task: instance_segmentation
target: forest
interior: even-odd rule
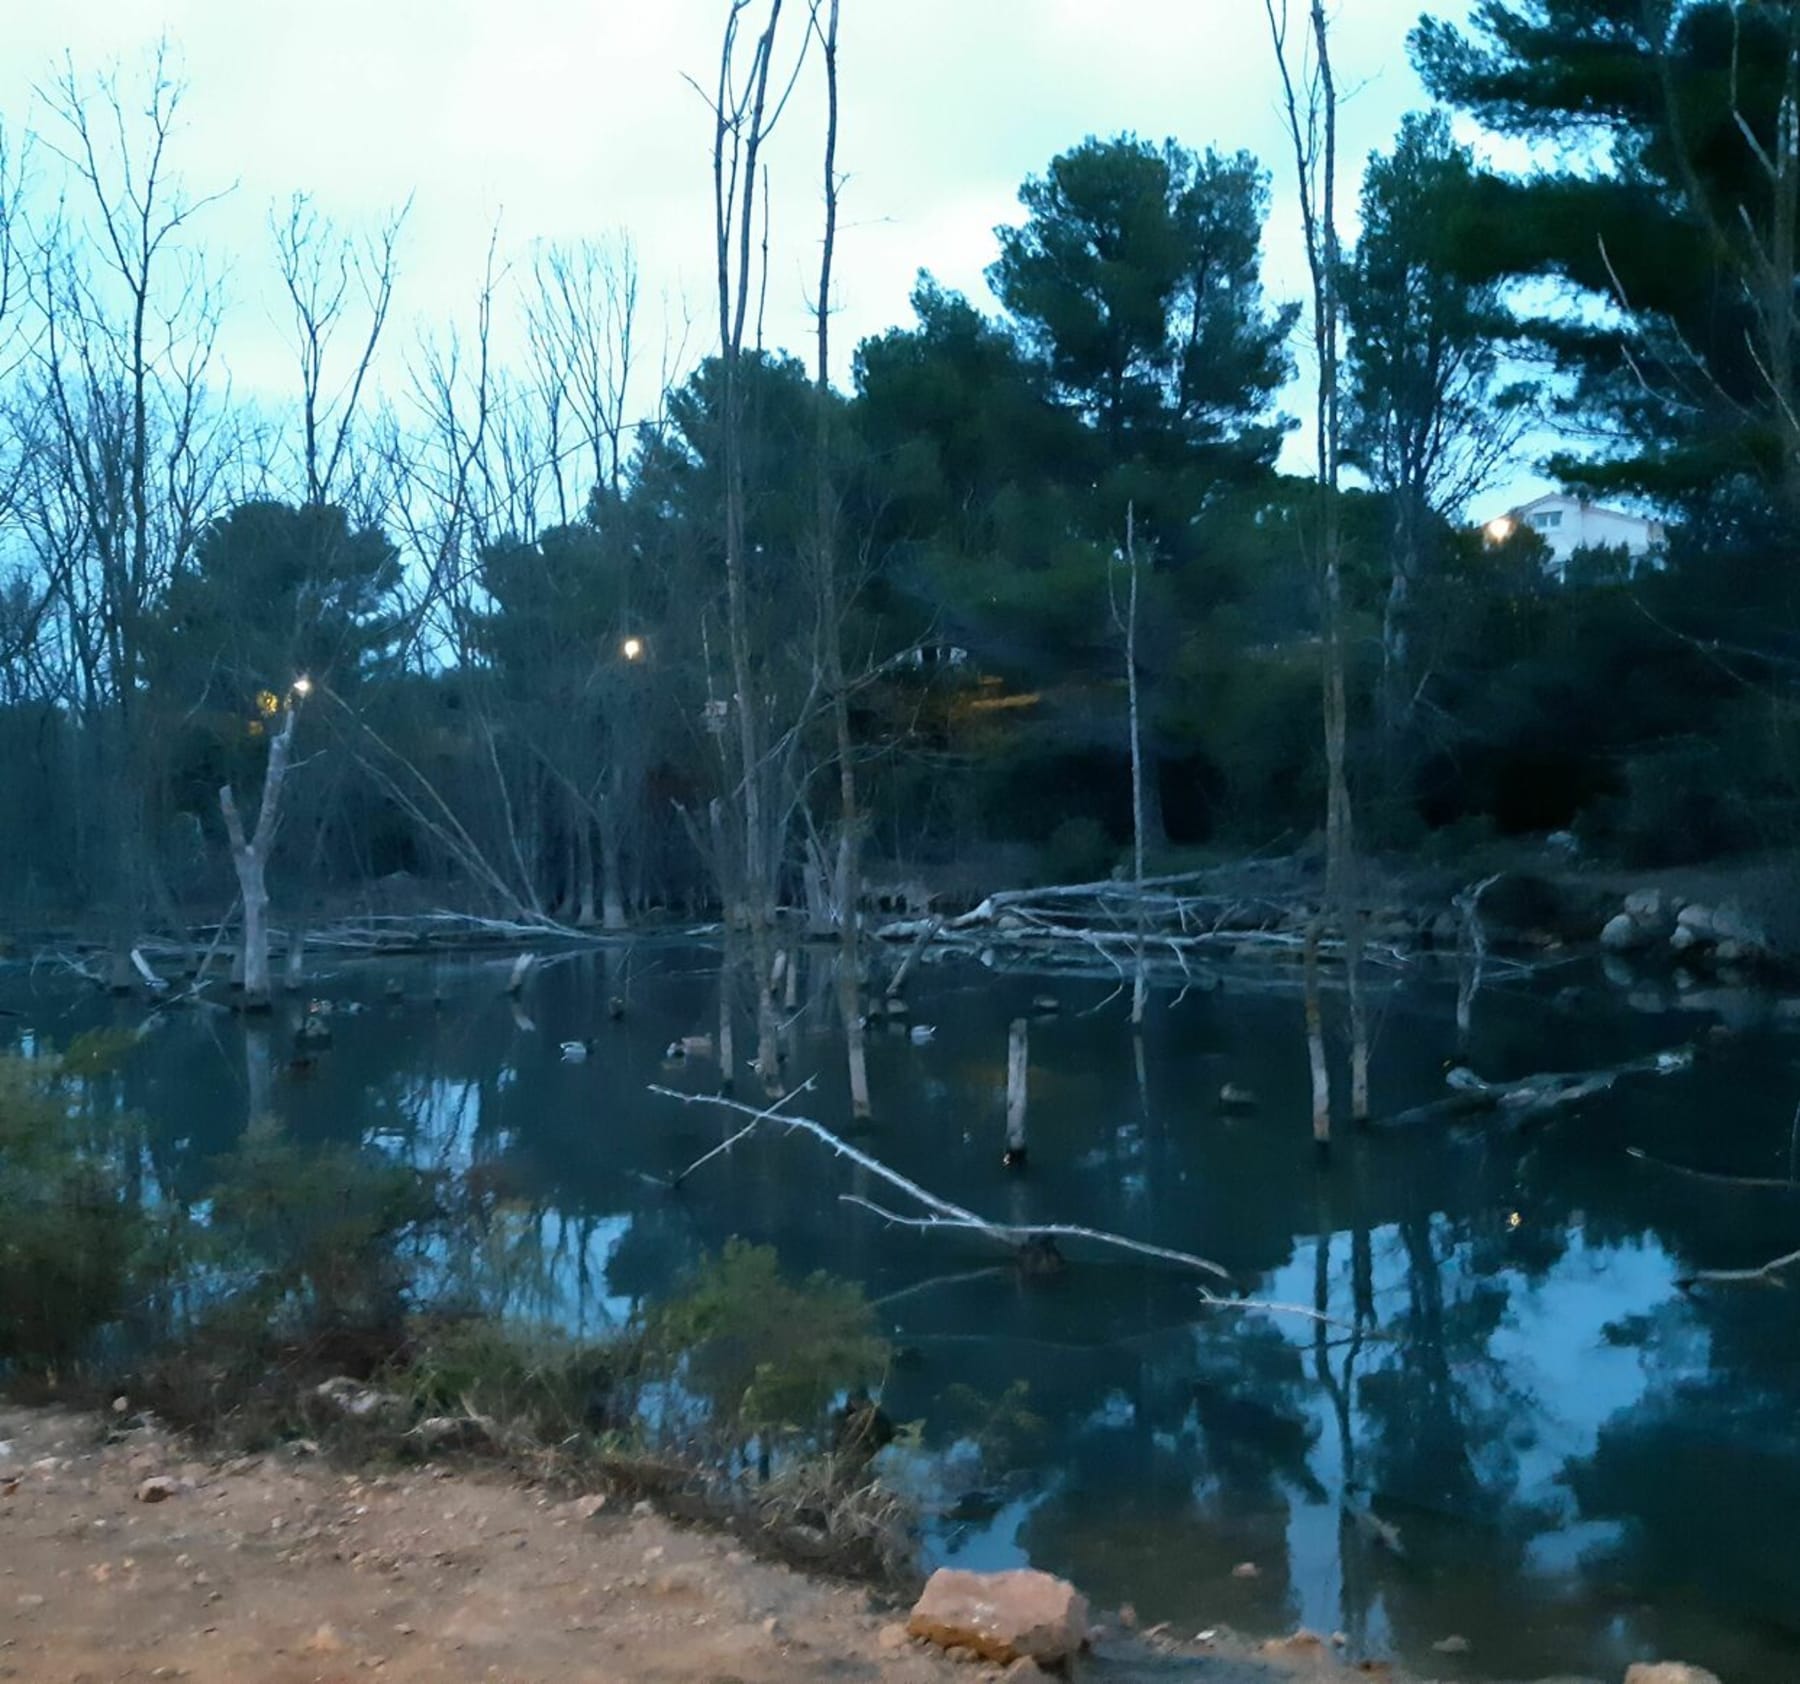
[[[994,231],[990,309],[919,274],[911,322],[858,344],[847,390],[829,381],[829,308],[810,346],[764,346],[759,160],[788,73],[831,77],[818,298],[829,299],[837,196],[835,39],[820,9],[758,34],[734,7],[714,101],[719,295],[685,343],[652,343],[629,231],[492,258],[467,317],[375,377],[406,286],[406,220],[347,230],[302,193],[271,214],[266,252],[211,250],[206,174],[182,153],[182,86],[169,62],[54,72],[32,127],[8,126],[0,163],[0,761],[8,769],[0,898],[12,924],[133,937],[227,918],[256,855],[255,915],[301,925],[365,903],[459,907],[507,920],[616,928],[653,912],[798,907],[832,920],[848,854],[868,880],[925,880],[949,895],[1108,876],[1141,832],[1151,871],[1193,858],[1304,847],[1323,830],[1336,763],[1364,849],[1452,857],[1478,840],[1569,831],[1591,857],[1654,866],[1778,847],[1794,839],[1791,552],[1800,498],[1795,272],[1800,172],[1792,141],[1800,16],[1789,4],[1486,0],[1466,27],[1424,17],[1409,50],[1434,101],[1363,165],[1355,215],[1333,201],[1317,63],[1287,79],[1295,158],[1257,160],[1222,138],[1076,137],[1019,188],[1021,218]],[[1569,489],[1666,519],[1667,551],[1648,565],[1596,548],[1553,576],[1537,535],[1472,529],[1467,505],[1536,464]],[[216,347],[234,262],[278,273],[294,363],[285,401],[238,400]],[[1305,177],[1314,296],[1271,297],[1260,272],[1272,169]],[[1317,425],[1317,474],[1278,468],[1284,436]],[[1321,665],[1337,671],[1340,749],[1321,728]]]
[[[1368,156],[1350,153],[1339,114],[1367,91],[1350,0],[1228,0],[1280,144],[1252,152],[1201,108],[1182,134],[1069,124],[982,241],[984,289],[918,267],[905,321],[848,334],[843,244],[864,217],[851,115],[881,72],[848,48],[879,3],[693,0],[712,61],[685,65],[706,285],[672,309],[635,234],[596,204],[585,238],[495,225],[455,314],[431,314],[413,201],[369,222],[292,183],[252,248],[231,237],[229,160],[200,154],[179,45],[107,66],[65,56],[0,127],[0,1495],[21,1544],[4,1648],[61,1676],[249,1677],[250,1656],[462,1680],[516,1665],[577,1678],[630,1627],[670,1678],[932,1677],[939,1657],[1020,1659],[884,1619],[895,1595],[948,1565],[1066,1575],[1052,1663],[1110,1679],[1388,1675],[1778,1684],[1800,1675],[1800,1326],[1784,1288],[1798,1267],[1800,592],[1800,0],[1443,0],[1405,34],[1420,102]],[[825,1639],[754,1554],[879,1587]],[[1652,541],[1578,544],[1531,515],[1539,485],[1568,500]],[[261,311],[286,349],[278,371],[237,355],[234,323]],[[724,1527],[709,1586],[670,1517]],[[499,1491],[529,1528],[458,1518]],[[797,176],[813,222],[771,214]],[[770,299],[800,273],[805,316]]]

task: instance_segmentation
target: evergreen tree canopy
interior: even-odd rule
[[[1002,254],[988,272],[990,284],[1053,379],[1058,396],[1091,423],[1116,451],[1130,438],[1161,438],[1191,447],[1227,443],[1271,456],[1278,434],[1256,426],[1289,371],[1285,343],[1296,312],[1266,308],[1260,282],[1260,238],[1268,201],[1267,178],[1249,154],[1196,154],[1168,140],[1160,148],[1127,134],[1109,141],[1091,139],[1054,159],[1044,177],[1028,179],[1019,196],[1029,215],[1023,226],[997,229]]]
[[[1468,28],[1428,17],[1413,32],[1413,56],[1430,91],[1500,134],[1556,147],[1546,163],[1516,172],[1488,171],[1473,179],[1453,249],[1469,278],[1557,282],[1532,291],[1526,325],[1568,379],[1571,418],[1610,439],[1606,461],[1558,460],[1563,476],[1699,507],[1747,484],[1800,508],[1800,384],[1796,384],[1795,229],[1800,173],[1791,117],[1800,75],[1800,5],[1776,0],[1481,0]]]

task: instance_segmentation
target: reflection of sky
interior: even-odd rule
[[[1546,1530],[1533,1539],[1530,1557],[1532,1567],[1547,1571],[1574,1568],[1582,1550],[1609,1536],[1610,1528],[1575,1525],[1580,1519],[1572,1494],[1558,1482],[1569,1462],[1592,1454],[1605,1421],[1638,1402],[1648,1389],[1649,1377],[1639,1349],[1610,1344],[1603,1335],[1607,1325],[1662,1304],[1673,1295],[1674,1265],[1654,1244],[1591,1249],[1576,1232],[1566,1253],[1540,1281],[1515,1286],[1510,1315],[1488,1342],[1489,1355],[1506,1369],[1519,1390],[1534,1400],[1535,1434],[1514,1439],[1522,1495],[1530,1502],[1553,1508],[1564,1530]]]
[[[1615,1526],[1584,1523],[1561,1476],[1571,1462],[1590,1456],[1608,1419],[1640,1402],[1651,1384],[1641,1350],[1607,1341],[1606,1327],[1669,1302],[1676,1268],[1666,1253],[1652,1243],[1591,1248],[1576,1231],[1564,1255],[1537,1280],[1512,1279],[1509,1311],[1484,1346],[1481,1363],[1460,1368],[1455,1379],[1477,1397],[1489,1386],[1480,1369],[1503,1375],[1514,1405],[1515,1430],[1507,1444],[1517,1469],[1516,1502],[1547,1517],[1527,1552],[1531,1567],[1546,1574],[1578,1568],[1582,1554],[1615,1535]],[[1346,1483],[1339,1429],[1330,1398],[1320,1388],[1308,1403],[1319,1430],[1310,1467],[1332,1496],[1322,1505],[1294,1493],[1287,1533],[1289,1569],[1303,1624],[1329,1632],[1344,1621],[1338,1496]],[[1376,1229],[1370,1237],[1377,1313],[1404,1297],[1408,1262],[1393,1230]],[[1280,1303],[1313,1304],[1316,1253],[1303,1241],[1288,1264],[1271,1274],[1260,1294]],[[1350,1237],[1339,1233],[1331,1240],[1331,1314],[1350,1319]],[[1439,1250],[1446,1301],[1476,1282],[1469,1245]],[[1294,1345],[1311,1353],[1314,1328],[1299,1317],[1270,1318]],[[1658,1341],[1666,1358],[1666,1337],[1705,1338],[1687,1315]],[[1365,1347],[1364,1373],[1396,1360],[1382,1345]],[[1353,1407],[1352,1430],[1360,1443],[1370,1435],[1372,1423]],[[1705,1343],[1685,1350],[1683,1366],[1705,1366]],[[1333,1367],[1341,1371],[1342,1349],[1332,1352]],[[1481,1445],[1470,1449],[1481,1472]],[[1383,1639],[1378,1625],[1367,1636]]]

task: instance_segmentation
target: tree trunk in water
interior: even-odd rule
[[[1320,990],[1319,944],[1320,938],[1320,915],[1315,915],[1309,922],[1306,930],[1303,954],[1304,1014],[1312,1100],[1312,1131],[1314,1142],[1322,1148],[1329,1147],[1331,1130],[1330,1112],[1331,1108],[1330,1078],[1326,1058]]]
[[[1014,1019],[1009,1028],[1006,1118],[1006,1152],[1009,1162],[1016,1164],[1022,1162],[1026,1147],[1028,1091],[1029,1033],[1027,1020]]]
[[[1128,504],[1126,530],[1126,563],[1130,573],[1126,630],[1126,646],[1133,811],[1133,863],[1136,897],[1135,967],[1130,1020],[1135,1029],[1143,1023],[1147,998],[1146,909],[1144,898],[1145,863],[1146,783],[1142,751],[1137,642],[1139,591],[1138,563],[1135,551],[1135,506]]]
[[[247,1010],[266,1010],[271,1002],[270,968],[267,917],[268,897],[263,862],[246,848],[235,854],[235,861],[243,907],[243,944],[244,958],[243,1003]]]
[[[297,992],[303,987],[304,979],[305,930],[303,925],[297,924],[290,930],[286,955],[285,986],[291,992]]]
[[[725,934],[719,981],[717,1053],[721,1082],[728,1089],[735,1079],[733,991],[735,963],[734,941],[732,935],[732,908],[726,908]]]
[[[271,994],[267,909],[266,866],[276,832],[281,795],[298,714],[298,699],[290,696],[286,719],[280,732],[271,742],[255,831],[247,838],[230,783],[219,788],[219,799],[239,884],[243,909],[242,970],[243,1004],[249,1010],[269,1009]]]
[[[818,405],[815,470],[815,545],[826,682],[831,693],[834,746],[839,776],[840,814],[835,878],[839,939],[838,1004],[844,1031],[853,1116],[863,1120],[871,1114],[860,991],[860,817],[843,659],[838,582],[837,503],[831,474],[832,420],[829,359],[830,307],[839,189],[835,163],[839,121],[838,44],[839,2],[831,0],[822,39],[826,81],[827,115],[823,170],[825,217],[816,312],[817,356],[815,378]]]

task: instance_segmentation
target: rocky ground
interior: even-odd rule
[[[444,1468],[357,1474],[294,1454],[201,1461],[163,1432],[61,1413],[0,1407],[0,1678],[64,1684],[183,1678],[202,1684],[344,1684],[367,1678],[419,1684],[619,1684],[661,1680],[689,1684],[933,1684],[1002,1676],[1000,1668],[952,1662],[904,1637],[905,1610],[886,1607],[864,1590],[824,1583],[747,1556],[726,1539],[679,1528],[639,1505],[549,1496],[494,1475]],[[1309,1676],[1313,1659],[1276,1669],[1243,1655],[1159,1653],[1140,1641],[1105,1643],[1081,1672],[1112,1684],[1181,1679],[1206,1684],[1260,1684]]]
[[[545,1494],[498,1471],[431,1466],[397,1472],[347,1471],[312,1453],[201,1459],[157,1426],[0,1405],[0,1679],[61,1684],[183,1679],[203,1684],[659,1684],[1022,1684],[1047,1677],[1023,1661],[1010,1670],[969,1658],[959,1662],[906,1636],[906,1611],[858,1588],[823,1582],[749,1556],[726,1538],[676,1526],[640,1503]],[[1081,1684],[1345,1684],[1361,1677],[1403,1682],[1386,1664],[1345,1665],[1328,1643],[1304,1634],[1256,1647],[1219,1633],[1202,1642],[1162,1632],[1130,1633],[1100,1625],[1094,1650],[1072,1669]],[[1625,1684],[1719,1684],[1710,1674],[1675,1666],[1633,1669]],[[1539,1684],[1599,1684],[1570,1676]]]

